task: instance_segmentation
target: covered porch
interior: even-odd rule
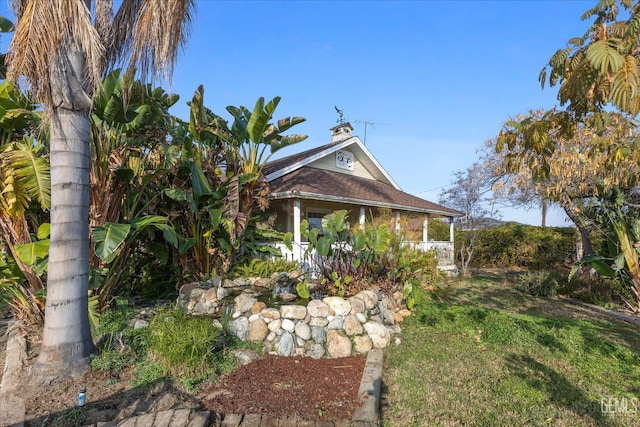
[[[272,207],[278,212],[275,229],[284,232],[289,232],[293,234],[292,249],[287,248],[284,243],[269,243],[279,249],[284,259],[300,262],[305,268],[309,269],[318,262],[317,254],[307,251],[309,245],[302,236],[300,229],[302,219],[306,219],[311,227],[321,228],[322,218],[329,213],[345,208],[349,213],[348,219],[352,228],[365,228],[368,222],[382,223],[386,222],[390,229],[402,235],[404,239],[403,243],[413,249],[425,251],[435,250],[438,261],[438,265],[441,270],[455,271],[454,235],[453,216],[448,212],[420,212],[395,209],[385,206],[358,205],[351,203],[324,200],[296,198],[285,198],[272,201]]]

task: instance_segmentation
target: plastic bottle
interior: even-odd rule
[[[78,407],[82,408],[83,407],[85,406],[86,400],[86,388],[84,387],[82,387],[79,392],[78,399]]]

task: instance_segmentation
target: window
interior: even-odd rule
[[[316,228],[322,231],[322,219],[326,214],[327,213],[317,212],[307,212],[307,220],[309,224],[309,229]]]

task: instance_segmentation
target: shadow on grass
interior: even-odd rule
[[[513,311],[531,301],[532,297],[524,294],[516,289],[513,281],[505,276],[494,274],[485,274],[475,276],[472,278],[463,278],[452,281],[445,284],[444,301],[454,301],[458,303],[473,303],[499,309]]]
[[[507,367],[512,373],[526,382],[529,387],[538,390],[547,394],[551,404],[564,407],[580,416],[587,416],[595,421],[599,426],[607,426],[614,425],[602,414],[600,402],[596,402],[589,399],[583,391],[573,385],[564,375],[526,355],[512,354],[505,358],[507,363]]]
[[[98,400],[89,400],[83,408],[79,408],[72,403],[68,408],[48,414],[25,420],[25,426],[82,426],[114,421],[119,417],[119,419],[133,417],[147,413],[158,412],[165,410],[190,408],[200,410],[202,403],[193,395],[180,390],[171,385],[166,381],[161,380],[153,384],[146,385],[113,394]]]
[[[506,273],[485,273],[477,275],[472,278],[460,279],[449,283],[443,299],[447,305],[472,305],[501,310],[508,312],[523,314],[542,320],[542,324],[550,330],[554,328],[560,328],[570,325],[576,326],[581,322],[588,322],[590,327],[581,329],[591,331],[583,337],[597,346],[602,340],[614,342],[623,346],[635,353],[640,353],[640,327],[589,309],[571,304],[561,298],[553,297],[549,298],[527,295],[516,288],[517,273],[510,272]],[[546,347],[562,350],[563,347],[552,334],[543,333],[538,336],[539,343]],[[608,349],[603,348],[604,355]],[[592,333],[597,330],[597,334]]]

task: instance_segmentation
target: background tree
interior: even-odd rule
[[[42,376],[71,375],[85,370],[93,347],[88,319],[89,245],[89,148],[91,99],[107,69],[117,63],[125,63],[132,74],[136,68],[142,76],[170,76],[178,48],[184,42],[194,6],[194,0],[155,0],[123,1],[115,15],[110,0],[61,0],[55,1],[17,0],[13,3],[17,24],[8,54],[8,78],[14,80],[23,75],[37,99],[44,105],[50,128],[51,188],[51,239],[43,340],[36,367]]]
[[[457,229],[462,231],[456,238],[456,243],[459,248],[459,254],[463,276],[467,274],[468,267],[473,255],[476,240],[482,227],[488,218],[495,218],[498,213],[491,197],[491,182],[485,173],[481,164],[475,163],[468,170],[456,172],[454,181],[451,187],[441,192],[439,196],[439,203],[460,211],[464,214],[456,224]]]
[[[599,176],[603,180],[594,185],[594,179],[587,180],[586,184],[590,189],[592,198],[601,209],[607,210],[607,215],[595,216],[602,227],[611,229],[616,238],[617,247],[625,262],[616,266],[626,271],[635,295],[640,296],[640,265],[637,251],[628,249],[637,245],[639,236],[633,232],[635,225],[623,214],[633,207],[633,202],[626,201],[636,184],[637,173],[625,171],[626,160],[637,155],[638,136],[629,125],[618,117],[634,118],[640,110],[640,70],[639,65],[640,3],[630,0],[601,0],[583,15],[583,19],[594,19],[584,36],[569,40],[569,46],[558,50],[540,74],[540,80],[543,86],[548,82],[551,86],[559,85],[558,98],[561,104],[567,106],[565,111],[549,111],[539,118],[530,118],[507,124],[498,137],[496,150],[513,150],[519,143],[529,155],[541,159],[540,167],[534,176],[544,179],[551,175],[551,159],[562,158],[562,141],[571,141],[576,133],[587,132],[588,149],[581,151],[580,145],[570,146],[576,158],[585,164],[595,158],[606,174]],[[617,191],[617,198],[623,206],[605,203],[607,195],[612,190]],[[585,188],[578,184],[577,191]],[[613,116],[612,110],[619,113]],[[639,296],[635,303],[640,304]]]
[[[590,122],[576,126],[571,137],[556,137],[553,130],[548,133],[548,144],[553,144],[553,149],[536,150],[531,147],[528,132],[540,122],[545,120],[546,112],[535,111],[508,121],[497,138],[487,142],[483,162],[497,179],[493,189],[498,198],[508,198],[522,194],[535,194],[538,198],[558,203],[577,227],[581,237],[583,255],[593,253],[590,238],[590,233],[594,225],[585,208],[597,202],[601,188],[609,188],[613,185],[629,188],[635,181],[638,171],[639,152],[634,149],[634,125],[622,114],[608,114],[598,130],[589,126]]]

